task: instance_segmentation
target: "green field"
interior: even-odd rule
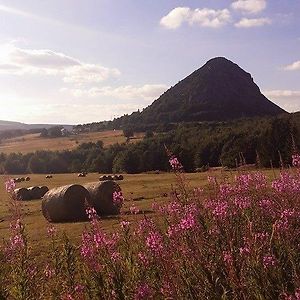
[[[122,189],[125,199],[125,203],[122,209],[120,216],[115,216],[107,217],[102,219],[102,225],[105,230],[109,231],[119,226],[120,220],[125,219],[134,222],[142,218],[144,214],[152,217],[159,218],[152,210],[152,205],[154,202],[163,203],[170,199],[163,194],[168,193],[176,186],[176,176],[172,173],[161,173],[159,174],[140,174],[130,175],[125,174],[123,181],[118,181]],[[47,245],[49,241],[46,235],[47,222],[41,212],[41,200],[35,200],[20,202],[26,226],[27,234],[30,239],[35,250],[39,252]],[[52,179],[46,179],[45,175],[35,174],[29,174],[31,181],[29,182],[18,183],[16,187],[27,187],[37,185],[46,185],[51,188],[69,184],[80,184],[98,181],[100,174],[88,174],[87,177],[80,178],[75,174],[60,174],[54,175]],[[9,232],[10,214],[8,208],[9,195],[5,191],[4,183],[9,177],[2,174],[0,186],[0,239],[7,238]],[[226,180],[230,181],[235,177],[236,172],[226,172],[218,170],[214,172],[196,173],[185,174],[189,188],[200,187],[204,187],[208,185],[207,178],[208,175],[216,176],[219,180]],[[89,222],[80,222],[76,223],[60,223],[55,225],[60,232],[65,231],[70,238],[75,242],[79,241],[82,231]],[[137,215],[131,215],[129,209],[133,205],[137,207],[142,211]],[[274,176],[273,172],[266,171],[270,178]]]
[[[123,143],[127,141],[123,134],[122,130],[111,130],[109,131],[83,133],[75,135],[67,136],[68,137],[50,138],[40,137],[40,133],[34,134],[29,134],[19,137],[3,140],[0,145],[0,152],[7,153],[17,152],[24,153],[34,152],[40,150],[56,151],[71,150],[76,148],[80,144],[90,142],[103,141],[104,147],[106,147],[116,143]],[[143,133],[137,133],[134,137],[130,139],[130,142],[136,142],[142,139],[144,135]]]
[[[147,214],[153,214],[151,206],[154,201],[160,202],[168,200],[168,197],[164,197],[163,193],[169,193],[172,187],[176,182],[174,173],[163,173],[161,174],[147,174],[125,175],[123,181],[118,181],[122,189],[125,199],[125,204],[122,209],[122,215],[104,218],[102,224],[105,229],[110,230],[115,226],[119,226],[120,219],[125,218],[133,221],[143,216],[143,213],[137,216],[129,215],[129,208],[133,204]],[[25,215],[25,222],[28,234],[35,244],[43,245],[46,240],[46,230],[47,222],[44,218],[41,212],[41,200],[34,200],[21,202],[23,214]],[[52,179],[46,179],[45,175],[33,174],[29,174],[31,181],[29,182],[18,183],[16,187],[26,187],[38,185],[46,185],[51,188],[69,184],[82,184],[88,182],[93,182],[98,181],[100,174],[88,174],[87,177],[80,178],[75,174],[62,174],[54,175]],[[1,176],[0,191],[1,198],[0,203],[0,238],[8,237],[8,233],[10,217],[8,206],[9,195],[5,191],[4,183],[8,177],[4,175]],[[58,229],[63,231],[65,230],[72,239],[76,240],[79,238],[83,228],[87,225],[87,221],[80,223],[71,223],[57,224]],[[207,174],[205,173],[186,174],[191,187],[201,186],[208,183],[206,182]]]

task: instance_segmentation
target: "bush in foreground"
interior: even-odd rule
[[[49,226],[48,230],[51,246],[43,261],[36,261],[32,256],[17,203],[12,199],[11,203],[14,219],[11,224],[11,237],[0,247],[0,281],[0,298],[23,299],[267,299],[284,299],[289,300],[300,299],[300,156],[294,155],[293,161],[295,168],[282,171],[279,178],[269,183],[264,175],[258,172],[238,175],[233,183],[224,182],[220,183],[213,177],[208,178],[211,187],[209,192],[198,189],[190,190],[182,172],[182,166],[175,157],[171,157],[170,162],[177,178],[177,189],[172,191],[169,203],[163,206],[156,204],[154,208],[161,218],[153,219],[146,216],[136,225],[129,223],[125,218],[120,224],[120,230],[110,234],[104,232],[101,227],[101,222],[92,207],[87,209],[90,225],[82,234],[82,241],[78,247],[73,245],[66,236],[60,237],[53,226]],[[122,196],[119,192],[115,197],[115,201],[118,206],[123,201]],[[8,181],[7,188],[11,192],[13,183]],[[131,207],[131,213],[138,213],[137,208]]]

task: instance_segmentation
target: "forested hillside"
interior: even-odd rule
[[[258,163],[261,167],[280,166],[280,159],[286,165],[290,164],[291,155],[296,149],[300,149],[300,113],[275,117],[248,119],[227,122],[187,123],[178,124],[175,129],[168,132],[153,135],[149,132],[142,141],[135,144],[115,144],[105,149],[102,141],[81,144],[75,150],[58,152],[42,151],[27,154],[13,153],[8,155],[0,154],[1,173],[59,173],[84,171],[93,172],[122,172],[135,173],[156,170],[161,170],[165,171],[169,169],[166,147],[180,159],[186,171],[194,171],[198,168],[205,168],[214,166],[235,167],[240,164],[249,164]]]

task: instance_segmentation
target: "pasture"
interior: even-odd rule
[[[143,217],[143,213],[152,217],[157,217],[152,210],[152,205],[154,202],[163,203],[169,200],[169,194],[176,185],[176,176],[172,173],[162,173],[158,174],[124,174],[124,181],[117,181],[122,190],[125,200],[120,216],[116,216],[106,217],[102,219],[102,226],[105,230],[110,231],[119,226],[121,220],[125,219],[134,222]],[[41,200],[33,200],[20,202],[26,226],[27,234],[30,239],[37,248],[43,248],[48,242],[46,235],[47,222],[41,212]],[[52,179],[46,179],[44,174],[27,174],[32,179],[28,182],[17,183],[17,187],[25,187],[47,185],[49,189],[63,185],[74,184],[81,184],[98,181],[101,174],[89,174],[85,177],[78,177],[77,174],[54,174]],[[16,175],[6,176],[8,175],[0,175],[0,239],[5,238],[8,234],[10,219],[8,208],[9,195],[6,193],[4,183],[8,178],[16,177]],[[190,189],[197,187],[208,187],[207,177],[211,175],[215,176],[221,181],[231,181],[237,172],[226,172],[219,171],[200,173],[190,173],[185,175]],[[79,222],[77,223],[59,223],[55,225],[60,232],[65,231],[70,238],[75,242],[79,241],[83,229],[89,223],[85,222]],[[131,215],[129,208],[134,205],[142,212],[137,215]],[[266,171],[270,178],[275,175],[270,171]]]
[[[154,201],[161,203],[170,199],[165,195],[170,192],[176,180],[174,173],[162,173],[160,174],[135,174],[133,175],[125,174],[123,181],[118,181],[125,198],[125,203],[122,209],[122,215],[104,218],[101,224],[105,230],[110,230],[119,225],[121,219],[125,218],[131,221],[137,220],[141,218],[142,214],[137,216],[128,214],[130,206],[134,205],[146,214],[153,214],[151,207]],[[29,238],[39,247],[47,243],[46,231],[47,223],[41,212],[41,200],[34,200],[20,202]],[[56,174],[50,179],[46,179],[44,174],[29,174],[31,180],[28,182],[17,183],[17,187],[28,187],[38,185],[46,185],[51,188],[69,184],[81,184],[98,181],[101,174],[89,174],[85,177],[77,177],[77,174]],[[8,233],[10,218],[7,204],[10,196],[5,191],[4,183],[9,177],[1,174],[0,191],[0,239],[5,238]],[[82,231],[87,224],[87,222],[77,223],[60,223],[55,226],[61,231],[66,231],[69,237],[75,241],[79,239]],[[191,174],[185,174],[191,187],[199,187],[207,184],[207,173],[195,173]],[[225,174],[230,177],[230,172]],[[217,174],[221,177],[221,172]],[[16,177],[15,175],[10,177]]]
[[[21,223],[13,223],[11,230],[13,234],[4,249],[8,255],[2,268],[4,285],[0,295],[22,295],[18,299],[110,299],[113,290],[120,294],[116,299],[166,299],[168,295],[176,295],[171,299],[232,299],[228,295],[239,295],[233,299],[248,299],[247,295],[258,299],[295,299],[280,297],[284,295],[294,295],[298,293],[297,282],[290,272],[298,273],[299,252],[292,249],[298,249],[299,173],[297,169],[286,170],[279,175],[278,169],[259,172],[224,171],[219,169],[210,172],[185,174],[179,173],[161,173],[126,175],[120,183],[125,199],[120,215],[103,218],[98,222],[59,223],[50,228],[41,213],[41,200],[21,202],[24,218],[25,234]],[[85,177],[79,177],[75,174],[61,174],[47,180],[44,175],[32,175],[32,181],[18,184],[24,187],[47,184],[49,188],[74,183],[82,184],[98,180],[99,174],[89,174]],[[0,238],[8,238],[10,216],[7,205],[9,199],[2,184],[0,210]],[[171,198],[172,202],[161,210],[153,209],[153,203],[164,204]],[[187,196],[186,191],[196,187],[202,190],[195,190],[195,197]],[[235,286],[235,278],[243,282],[243,290]],[[162,278],[168,278],[170,284],[165,291]],[[137,214],[131,214],[130,209],[133,205],[141,211]],[[176,190],[176,197],[168,197],[168,192]],[[29,270],[33,272],[28,285]],[[56,229],[62,239],[57,239]],[[70,240],[62,236],[64,231]],[[38,285],[39,290],[31,289]],[[8,178],[2,177],[2,183]],[[144,295],[138,298],[132,295]],[[237,276],[232,278],[230,272]]]
[[[99,141],[99,140],[103,141],[104,147],[106,147],[116,143],[123,143],[127,141],[123,134],[122,130],[111,130],[109,131],[96,132],[84,133],[63,137],[54,138],[40,137],[40,133],[34,134],[29,134],[22,136],[9,139],[3,140],[0,145],[0,152],[6,153],[6,154],[14,152],[27,153],[33,152],[41,150],[57,151],[70,150],[75,149],[79,145],[83,143],[94,142]],[[130,140],[130,142],[135,142],[140,141],[143,137],[144,133],[137,133]]]

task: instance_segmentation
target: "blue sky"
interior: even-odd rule
[[[267,97],[290,112],[300,110],[300,1],[290,0],[203,0],[196,1],[154,0],[139,1],[135,0],[53,0],[49,1],[27,0],[0,0],[0,102],[1,106],[0,119],[20,121],[30,123],[82,123],[109,119],[147,106],[163,92],[215,56],[224,56],[239,64],[242,68],[251,73],[255,81]]]

